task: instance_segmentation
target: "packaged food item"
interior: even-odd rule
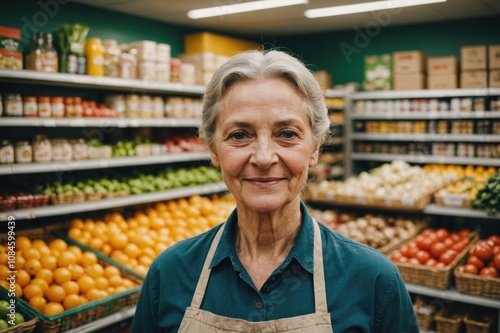
[[[157,96],[153,98],[153,112],[152,116],[155,118],[163,118],[164,107],[164,103],[163,98]]]
[[[104,60],[104,76],[115,77],[120,77],[120,67],[121,51],[116,40],[111,39],[107,39],[102,41],[105,53]]]
[[[66,97],[64,100],[64,113],[66,117],[75,117],[74,100],[72,97]]]
[[[0,68],[19,69],[19,70],[23,69],[23,54],[21,46],[21,30],[14,28],[0,26]]]
[[[179,79],[180,82],[186,84],[195,84],[196,82],[196,77],[195,73],[196,69],[194,65],[189,63],[182,63],[180,68]]]
[[[65,107],[63,97],[52,97],[51,102],[51,115],[52,117],[61,118],[65,116]]]
[[[143,118],[151,118],[153,113],[153,106],[151,97],[147,95],[143,95],[140,99],[140,117]]]
[[[120,63],[120,70],[119,77],[127,79],[136,79],[137,75],[137,58],[135,49],[128,49],[127,46],[122,46],[121,50]]]
[[[50,98],[46,96],[42,96],[38,98],[38,116],[41,117],[51,117],[51,107]]]
[[[122,118],[126,116],[126,104],[125,99],[123,95],[110,95],[106,96],[105,101],[106,106],[116,111],[117,115],[117,117]]]
[[[32,155],[32,147],[29,143],[28,141],[20,141],[16,143],[15,152],[15,162],[18,163],[31,163],[33,158]]]
[[[26,117],[38,117],[38,105],[36,97],[32,96],[26,96],[24,97],[23,106],[23,115]]]
[[[0,149],[0,164],[9,164],[14,163],[14,147],[11,141],[9,140],[4,140],[1,142]]]
[[[83,116],[83,112],[82,99],[79,97],[74,97],[73,102],[73,107],[74,117],[81,117]]]
[[[134,94],[132,94],[127,96],[125,101],[126,107],[126,117],[131,118],[138,118],[140,114],[139,96]]]
[[[86,142],[85,142],[83,138],[79,138],[81,139],[74,140],[71,142],[72,150],[72,154],[73,160],[83,160],[88,158],[88,146]]]
[[[53,36],[50,32],[45,35],[43,46],[41,52],[40,58],[42,69],[42,71],[49,72],[58,72],[59,65],[58,60],[58,56],[57,52],[54,47],[53,42]]]
[[[52,159],[52,146],[50,141],[47,137],[47,135],[43,135],[39,134],[41,135],[36,135],[33,144],[33,158],[34,162],[50,162]]]
[[[87,40],[85,47],[85,51],[87,59],[87,75],[98,76],[104,76],[104,56],[105,52],[100,38],[91,38]]]
[[[152,61],[141,61],[138,63],[137,78],[141,80],[154,81],[156,80],[156,63]]]
[[[29,52],[26,56],[26,69],[34,70],[38,71],[42,71],[42,67],[41,58],[44,41],[44,34],[39,32],[32,35],[32,39]]]
[[[71,161],[73,149],[72,148],[67,139],[55,139],[51,140],[52,148],[52,161],[60,161],[58,162],[67,161]]]
[[[5,115],[11,117],[18,117],[23,116],[23,102],[20,94],[6,94],[5,96],[4,94],[5,102],[5,108],[4,106],[5,111]]]
[[[177,58],[172,58],[170,63],[171,67],[170,74],[171,75],[170,80],[172,82],[180,82],[180,72],[182,63],[181,59]]]

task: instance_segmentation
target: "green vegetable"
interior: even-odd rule
[[[473,203],[473,208],[480,209],[484,210],[488,216],[494,215],[500,211],[500,173],[495,173],[486,181],[483,188],[479,190]]]

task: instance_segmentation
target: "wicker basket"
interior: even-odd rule
[[[397,262],[396,264],[405,282],[441,289],[447,289],[450,283],[453,274],[453,270],[479,239],[479,237],[476,233],[468,246],[460,253],[457,256],[450,264],[443,268],[432,267],[423,265],[418,265],[407,263],[401,263]]]
[[[432,331],[435,327],[435,321],[434,317],[437,313],[439,308],[434,304],[430,304],[427,299],[422,296],[418,295],[415,300],[414,304],[413,304],[419,329],[422,331]]]
[[[52,205],[57,205],[75,203],[81,202],[85,201],[86,197],[84,193],[74,193],[70,194],[66,194],[52,195],[50,197],[50,201]]]
[[[459,303],[452,303],[447,305],[444,310],[435,316],[436,326],[437,332],[442,333],[459,333],[464,332],[465,327],[464,323],[464,319],[471,310],[471,306],[467,304]]]
[[[497,327],[498,315],[498,310],[495,309],[482,307],[478,306],[474,306],[464,319],[464,322],[466,326],[466,333],[494,333]]]
[[[3,333],[25,333],[32,332],[35,328],[39,318],[33,316],[32,314],[25,309],[24,304],[19,304],[21,303],[16,302],[16,312],[21,313],[25,319],[24,323],[17,325],[11,327],[1,331]],[[9,296],[7,291],[0,286],[0,299],[4,300],[8,300]]]
[[[489,277],[470,274],[465,273],[460,270],[461,265],[456,267],[454,272],[457,290],[462,293],[476,295],[484,296],[485,297],[500,298],[500,278]]]
[[[90,302],[80,306],[50,317],[42,314],[29,306],[24,300],[16,297],[16,303],[24,306],[28,314],[32,317],[38,318],[37,331],[44,333],[57,333],[66,331],[72,328],[75,328],[90,322],[122,310],[136,305],[142,287],[143,279],[136,274],[132,274],[118,266],[120,270],[121,276],[129,279],[138,284],[138,286],[120,293],[95,301]],[[25,235],[32,239],[38,238],[49,242],[55,238],[60,238],[51,232],[39,228],[37,229],[32,229],[16,232],[16,236]],[[115,264],[108,262],[105,256],[98,254],[98,262],[104,267]],[[6,235],[1,235],[0,242],[5,242]]]
[[[473,200],[467,195],[451,194],[436,194],[434,197],[435,201],[438,206],[450,207],[459,208],[471,208],[472,206],[472,202]]]

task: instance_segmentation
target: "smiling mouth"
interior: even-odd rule
[[[247,179],[247,181],[256,186],[269,186],[274,185],[278,183],[283,179],[281,178],[253,178],[251,179]]]

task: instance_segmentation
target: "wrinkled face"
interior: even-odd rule
[[[314,139],[310,120],[305,110],[305,102],[289,83],[277,78],[264,81],[245,81],[234,84],[222,99],[213,143],[210,149],[213,164],[221,169],[225,183],[238,202],[238,205],[259,212],[268,212],[278,209],[295,200],[300,200],[300,193],[306,183],[309,167],[317,163],[319,145]]]

